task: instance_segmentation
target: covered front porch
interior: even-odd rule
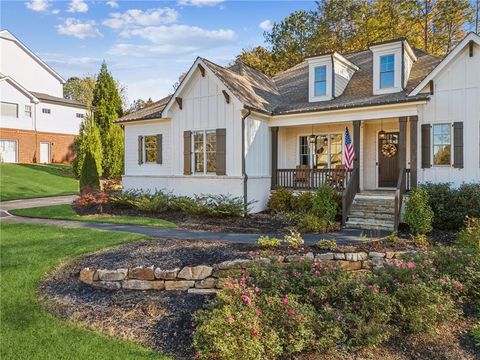
[[[337,122],[314,123],[306,125],[271,126],[272,146],[272,188],[283,187],[295,190],[304,190],[315,191],[321,184],[328,184],[341,193],[343,200],[344,219],[346,219],[353,200],[358,192],[376,190],[390,190],[395,193],[396,208],[400,206],[402,195],[417,184],[417,157],[418,117],[414,115],[394,117]],[[346,159],[345,148],[346,135],[345,131],[348,127],[355,155],[350,169],[345,168]]]

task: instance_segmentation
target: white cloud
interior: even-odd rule
[[[88,11],[88,4],[83,0],[71,0],[69,7],[67,11],[67,12],[76,13],[84,13]]]
[[[161,8],[151,9],[144,11],[137,9],[130,9],[123,13],[114,13],[110,14],[110,18],[103,21],[103,24],[114,29],[122,29],[126,27],[139,26],[145,26],[165,24],[176,22],[179,15],[176,10],[166,7],[168,8]]]
[[[50,0],[32,0],[30,1],[25,3],[26,7],[31,10],[38,12],[43,12],[47,11],[48,7],[50,6],[49,1]]]
[[[52,9],[52,14],[56,15],[60,13],[60,10],[58,9],[54,9],[53,11]]]
[[[270,19],[269,21],[268,19],[261,22],[260,21],[259,27],[264,30],[267,31],[271,30],[273,26],[273,24]]]
[[[101,37],[102,35],[98,29],[95,25],[95,21],[92,20],[83,22],[77,19],[71,18],[67,18],[64,24],[58,25],[57,28],[58,33],[65,35],[72,36],[76,37],[80,39],[93,38]]]
[[[118,2],[115,0],[110,0],[105,3],[112,8],[118,8],[119,6]]]
[[[216,5],[221,3],[225,0],[178,0],[178,4],[181,6],[197,6],[195,7],[211,6]]]
[[[233,30],[227,29],[209,30],[194,26],[174,24],[169,26],[152,26],[135,29],[128,29],[124,30],[119,34],[128,38],[136,36],[149,40],[153,43],[162,45],[169,44],[181,46],[185,44],[190,44],[193,46],[201,47],[206,45],[217,46],[227,44],[236,39],[236,35]]]

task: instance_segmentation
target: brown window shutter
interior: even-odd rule
[[[192,143],[191,138],[192,134],[191,131],[184,131],[184,175],[191,175],[191,151]]]
[[[421,147],[422,155],[421,153],[422,164],[422,168],[430,168],[431,166],[431,125],[429,124],[423,124],[421,127]]]
[[[226,175],[226,129],[216,129],[216,175]]]
[[[157,134],[157,164],[162,164],[163,162],[163,135],[161,134]]]
[[[138,136],[138,163],[139,165],[143,164],[143,136]]]
[[[453,154],[454,156],[453,167],[458,168],[463,168],[464,166],[463,154],[464,152],[463,126],[463,122],[454,122],[453,125]]]

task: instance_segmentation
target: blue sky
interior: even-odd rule
[[[269,29],[272,23],[280,20],[294,10],[315,8],[314,1],[235,1],[213,0],[137,1],[106,0],[102,1],[73,0],[63,1],[41,0],[7,1],[1,0],[1,28],[9,30],[65,78],[96,73],[103,59],[105,59],[113,76],[126,86],[129,100],[151,97],[156,100],[170,93],[180,74],[188,69],[197,56],[202,56],[222,65],[228,64],[241,49],[263,44],[263,32]]]

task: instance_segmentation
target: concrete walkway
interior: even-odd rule
[[[21,217],[17,216],[11,216],[2,220],[2,222],[35,224],[67,227],[96,229],[103,230],[129,232],[142,234],[153,237],[163,237],[192,240],[215,240],[248,243],[255,243],[258,237],[266,234],[221,233],[223,232],[196,231],[181,229],[162,228],[150,226],[126,225],[84,222]],[[386,236],[388,232],[381,232],[352,229],[345,229],[341,231],[324,234],[304,234],[304,239],[307,244],[314,244],[321,239],[327,239],[334,240],[339,244],[343,245],[350,244],[356,244]]]
[[[76,198],[76,194],[68,196],[60,196],[31,199],[8,201],[0,203],[0,219],[5,222],[60,226],[62,227],[85,228],[113,231],[121,231],[141,234],[153,237],[163,237],[192,240],[215,240],[248,243],[254,243],[261,234],[228,233],[164,228],[149,226],[128,225],[84,222],[23,217],[11,215],[8,211],[13,209],[28,208],[43,206],[69,204]],[[304,234],[304,239],[307,244],[313,244],[322,239],[334,240],[339,244],[353,244],[380,238],[388,235],[388,232],[384,231],[349,229],[343,229],[342,231],[323,234]]]

